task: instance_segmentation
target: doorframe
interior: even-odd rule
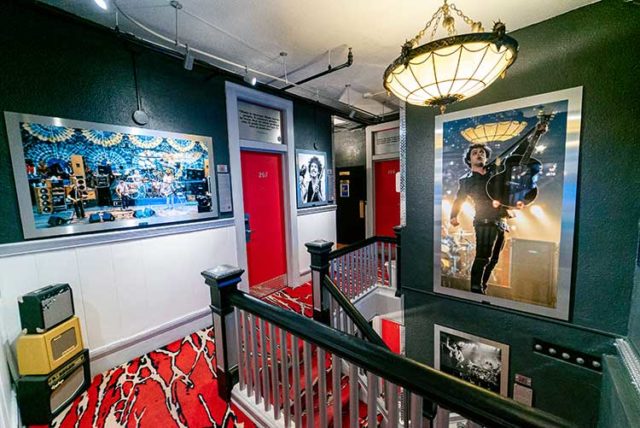
[[[373,135],[377,132],[397,128],[398,130],[398,135],[400,135],[400,120],[392,121],[366,127],[365,132],[366,164],[366,174],[367,200],[365,218],[365,233],[366,237],[370,237],[374,236],[375,215],[375,175],[374,162],[379,161],[400,159],[400,141],[398,147],[398,152],[394,153],[377,155],[373,155]]]
[[[229,160],[231,176],[233,208],[236,237],[236,249],[238,266],[245,270],[239,288],[244,291],[249,291],[248,270],[244,218],[245,214],[243,196],[241,150],[247,150],[271,153],[280,153],[283,157],[282,167],[283,171],[283,178],[282,182],[284,201],[285,240],[287,265],[287,284],[291,287],[297,286],[299,273],[298,250],[298,239],[295,164],[295,146],[293,122],[293,102],[240,85],[227,81],[225,85],[226,97],[227,123],[229,146]],[[237,106],[238,100],[256,104],[282,111],[282,131],[284,139],[283,144],[275,144],[245,140],[240,140],[238,123]]]

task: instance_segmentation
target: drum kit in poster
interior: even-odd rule
[[[452,277],[465,278],[469,278],[475,254],[475,244],[472,240],[474,233],[460,230],[454,233],[450,233],[443,228],[443,234],[441,238],[441,274]]]

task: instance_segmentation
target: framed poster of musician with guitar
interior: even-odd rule
[[[440,293],[560,319],[568,319],[569,313],[581,116],[582,88],[578,87],[437,116],[435,126],[434,291]]]

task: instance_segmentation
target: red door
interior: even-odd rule
[[[247,249],[249,284],[251,293],[258,295],[267,295],[286,286],[286,258],[283,185],[282,172],[282,158],[281,154],[241,151],[243,191],[243,196],[245,215],[245,224],[252,231],[248,235]]]
[[[400,224],[400,195],[396,190],[396,173],[400,171],[399,163],[399,159],[375,162],[375,226],[374,235],[395,237],[393,227]]]
[[[384,341],[393,353],[401,354],[401,325],[397,322],[382,318],[381,321],[381,336]]]

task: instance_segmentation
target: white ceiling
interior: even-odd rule
[[[329,61],[333,67],[346,62],[348,46],[353,48],[354,64],[350,67],[289,90],[295,93],[348,111],[348,103],[377,115],[397,109],[397,99],[387,96],[382,87],[382,76],[386,66],[399,55],[401,44],[421,30],[442,3],[438,0],[401,0],[391,1],[369,0],[179,0],[183,7],[178,13],[178,38],[180,43],[270,75],[284,77],[284,68],[280,52],[287,52],[286,63],[288,81],[294,82],[327,69]],[[508,31],[516,30],[597,1],[593,0],[456,0],[455,5],[474,20],[480,20],[488,30],[499,19],[506,23]],[[152,30],[174,40],[176,32],[176,9],[171,6],[169,0],[117,0],[117,7]],[[103,12],[93,0],[39,0],[110,28],[116,27],[116,9],[114,0],[107,0],[108,10]],[[120,30],[183,52],[184,48],[178,48],[137,26],[120,14],[118,21]],[[197,58],[239,74],[245,73],[242,68],[219,62],[196,54]],[[259,75],[258,81],[282,88],[284,83]],[[458,33],[470,32],[468,26],[460,19],[456,19]],[[439,31],[435,37],[445,36]],[[362,94],[375,94],[373,98]]]

